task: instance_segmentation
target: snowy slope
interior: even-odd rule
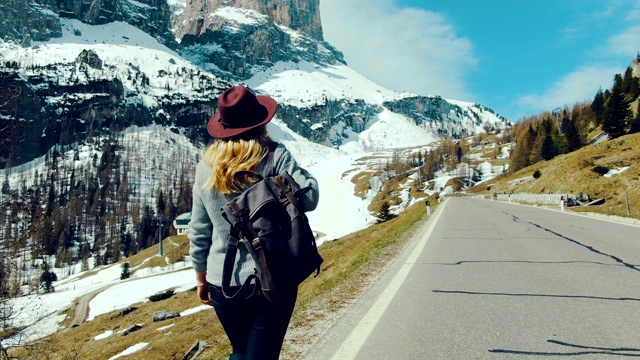
[[[303,61],[298,63],[292,62],[279,62],[269,69],[255,74],[252,78],[246,81],[247,85],[271,96],[278,101],[282,103],[299,107],[307,107],[323,103],[328,99],[361,99],[368,103],[381,105],[383,101],[392,100],[417,95],[408,93],[399,94],[376,84],[349,67],[344,65],[323,66]]]

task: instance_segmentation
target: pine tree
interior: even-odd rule
[[[634,85],[637,84],[638,80],[637,78],[633,77],[633,73],[630,65],[626,70],[621,83],[623,93],[627,94],[630,98],[634,98],[631,93],[633,92]]]
[[[598,90],[591,105],[591,107],[594,113],[596,118],[596,122],[599,124],[602,124],[604,117],[605,105],[605,101],[603,92],[600,90]]]
[[[636,116],[631,120],[630,125],[629,133],[636,133],[640,132],[640,101],[638,101],[637,109],[636,112]]]
[[[461,162],[461,161],[463,157],[463,150],[461,146],[457,145],[456,146],[456,156],[458,163]]]
[[[42,265],[42,272],[40,278],[40,282],[44,293],[54,292],[55,289],[52,282],[57,281],[57,276],[54,272],[50,271],[50,267],[47,261],[44,261]]]
[[[552,120],[547,118],[548,119],[543,120],[542,125],[543,140],[542,141],[540,153],[542,159],[549,161],[559,154],[558,147],[554,139],[555,128]]]
[[[8,196],[10,189],[9,177],[7,176],[6,175],[5,180],[2,185],[1,193]]]
[[[566,125],[563,124],[565,129],[563,135],[565,136],[566,144],[566,152],[572,152],[579,149],[583,146],[582,140],[579,131],[575,125],[575,121],[573,117],[567,121]]]
[[[634,100],[632,99],[637,99],[640,95],[640,78],[634,77],[633,77],[630,83],[627,95],[629,99]]]
[[[157,212],[158,216],[162,216],[163,213],[164,215],[166,204],[164,198],[164,194],[162,190],[159,190],[159,192],[157,197],[156,214]]]
[[[631,119],[631,112],[629,108],[629,102],[625,97],[622,91],[622,81],[620,75],[616,75],[616,82],[612,90],[611,95],[606,104],[603,119],[603,129],[611,138],[615,138],[624,135],[628,124]]]
[[[395,217],[395,216],[390,210],[390,205],[388,201],[385,201],[380,207],[378,211],[375,216],[378,218],[377,223],[380,223],[385,222]]]
[[[544,160],[550,160],[557,156],[559,152],[551,134],[546,134],[543,140],[542,146],[541,149],[541,155]]]
[[[120,277],[121,280],[127,279],[130,277],[130,273],[129,268],[130,266],[128,262],[126,262],[122,264],[122,269]]]
[[[531,143],[528,147],[529,151],[529,164],[534,164],[542,160],[542,145],[544,141],[545,134],[540,128],[540,124],[537,124],[537,126],[534,130],[533,125],[530,129],[530,139]]]
[[[147,204],[142,212],[142,216],[140,220],[138,225],[138,229],[136,241],[136,248],[133,250],[136,251],[146,248],[152,245],[155,239],[154,235],[155,235],[153,227],[154,227],[154,217],[151,209]]]
[[[180,176],[178,190],[178,196],[176,202],[176,207],[175,211],[177,215],[183,213],[190,211],[192,206],[192,185],[188,179],[188,174],[193,170],[182,168]]]

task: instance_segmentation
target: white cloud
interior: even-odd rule
[[[633,5],[631,9],[628,13],[626,20],[629,21],[637,21],[640,17],[640,0],[636,0],[635,4]]]
[[[407,91],[425,95],[435,95],[462,100],[473,101],[465,82],[465,77],[477,62],[474,56],[472,43],[467,39],[457,36],[453,27],[439,14],[419,9],[399,9],[392,0],[322,0],[321,5],[321,13],[325,40],[344,53],[345,59],[351,67],[380,85],[396,91]]]
[[[640,25],[634,26],[619,34],[613,36],[609,39],[607,48],[611,53],[628,56],[631,62],[633,56],[640,50]]]
[[[587,101],[591,101],[599,88],[606,89],[611,87],[614,74],[620,73],[620,69],[616,67],[594,66],[586,66],[565,76],[554,84],[545,94],[530,94],[519,98],[516,102],[521,108],[523,113],[529,112],[534,113],[559,107],[566,105],[572,105],[577,102]]]

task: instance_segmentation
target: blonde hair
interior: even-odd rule
[[[261,126],[241,134],[236,137],[228,139],[218,139],[214,142],[206,147],[203,153],[203,160],[210,166],[212,171],[210,178],[202,185],[204,190],[214,189],[224,194],[229,194],[234,192],[241,191],[234,184],[234,176],[239,171],[254,171],[256,167],[260,162],[269,152],[269,146],[272,141],[266,130],[266,126]]]

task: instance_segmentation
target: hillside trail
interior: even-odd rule
[[[89,310],[89,304],[92,299],[97,295],[102,292],[111,287],[113,285],[108,285],[93,291],[80,297],[81,298],[76,299],[72,308],[73,314],[71,321],[71,327],[78,326],[85,322],[88,316]]]
[[[91,300],[99,294],[110,288],[115,285],[118,285],[119,283],[107,285],[86,294],[75,300],[74,305],[70,309],[74,312],[71,321],[71,327],[78,326],[85,322],[88,316],[90,308],[89,304]],[[164,274],[153,274],[148,277],[160,276]],[[180,269],[174,271],[186,271],[192,269]],[[125,281],[134,281],[136,278],[126,279]]]

